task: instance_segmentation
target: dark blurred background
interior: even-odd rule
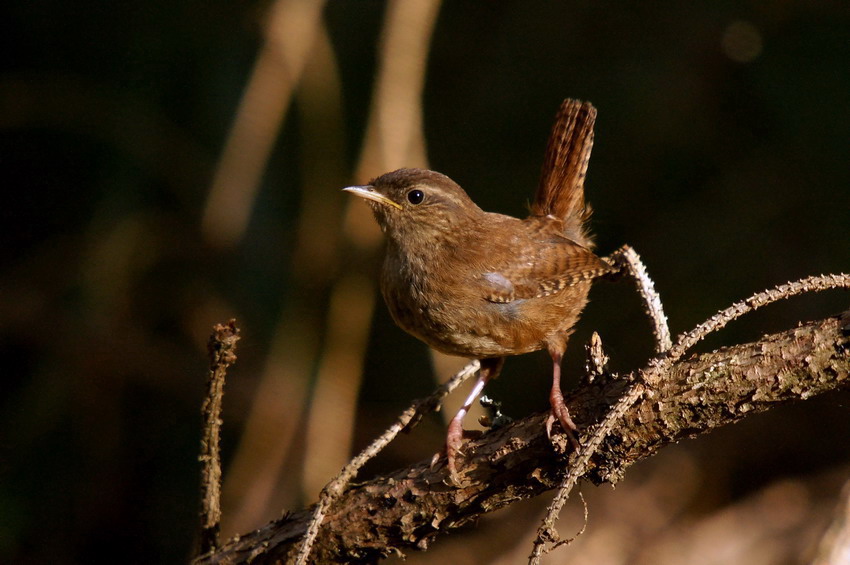
[[[629,243],[642,255],[661,295],[675,335],[758,290],[804,276],[850,270],[850,8],[843,2],[501,2],[497,3],[417,2],[57,2],[6,2],[0,10],[0,179],[3,191],[0,273],[0,561],[20,563],[169,563],[186,561],[194,548],[198,506],[198,442],[206,366],[205,343],[213,324],[235,317],[244,335],[225,390],[223,535],[231,536],[314,501],[321,486],[414,398],[425,394],[457,368],[393,326],[375,288],[380,236],[362,202],[352,202],[338,189],[400,166],[429,166],[454,178],[487,210],[522,216],[534,190],[553,114],[565,96],[590,100],[599,112],[587,187],[600,254]],[[592,522],[577,547],[558,550],[551,563],[796,563],[812,557],[850,470],[850,396],[836,393],[779,409],[667,450],[630,470],[618,489],[585,487]],[[577,375],[590,331],[600,332],[617,371],[638,368],[652,351],[649,329],[630,284],[599,283],[571,344],[565,371]],[[434,551],[412,557],[411,562],[523,563],[547,497],[484,519],[478,530],[439,540]],[[743,319],[701,345],[701,350],[743,342],[848,308],[848,293],[835,291],[792,300]],[[544,353],[512,359],[488,392],[516,417],[547,408],[549,361]],[[364,469],[363,477],[430,457],[443,441],[444,423],[434,416]],[[561,533],[571,535],[582,510],[566,510]]]

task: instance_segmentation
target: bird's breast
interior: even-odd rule
[[[533,300],[514,300],[506,302],[494,302],[488,299],[480,277],[465,274],[461,267],[442,263],[437,270],[430,265],[388,255],[382,269],[381,290],[390,313],[397,325],[437,350],[448,354],[479,358],[512,355],[538,350],[545,346],[547,335],[558,329],[564,319],[564,312],[560,312],[556,301],[551,301],[552,315],[541,316]]]

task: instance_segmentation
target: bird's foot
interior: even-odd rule
[[[431,468],[435,469],[442,456],[446,455],[446,466],[448,469],[451,481],[456,484],[459,483],[456,464],[456,458],[461,452],[461,447],[464,434],[461,421],[456,417],[449,424],[444,448],[433,456],[431,463]]]
[[[574,450],[578,450],[581,446],[581,445],[577,437],[578,428],[569,416],[569,413],[564,406],[564,412],[557,415],[554,412],[550,412],[545,424],[547,433],[547,437],[551,439],[552,435],[552,427],[555,421],[559,421],[561,427]]]
[[[556,418],[559,422],[564,432],[567,436],[574,450],[578,450],[581,446],[577,438],[578,428],[571,418],[560,388],[560,355],[553,355],[554,366],[553,377],[553,385],[550,394],[550,400],[551,412],[546,424],[547,434],[551,439],[551,427]]]

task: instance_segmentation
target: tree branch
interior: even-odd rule
[[[613,429],[589,463],[584,478],[596,483],[618,481],[631,464],[650,456],[669,443],[700,434],[785,403],[806,399],[828,391],[850,387],[850,311],[844,314],[764,337],[758,342],[726,348],[674,363],[622,417],[622,424]],[[556,487],[563,479],[567,467],[562,454],[570,449],[559,435],[548,440],[543,423],[548,415],[542,412],[490,432],[466,445],[467,458],[459,470],[463,487],[447,486],[445,469],[431,469],[428,460],[366,482],[344,493],[328,511],[314,546],[312,557],[322,563],[373,562],[392,553],[425,548],[439,535],[474,521],[481,515]],[[311,517],[309,508],[283,517],[256,531],[226,543],[218,552],[202,556],[195,563],[272,563],[293,561]],[[587,435],[632,385],[633,378],[602,381],[598,379],[574,392],[567,401],[570,412]]]

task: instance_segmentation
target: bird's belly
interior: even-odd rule
[[[448,354],[476,358],[499,357],[521,354],[545,348],[554,341],[565,342],[585,304],[590,282],[582,282],[566,288],[561,292],[538,298],[519,299],[502,303],[486,300],[471,281],[444,280],[431,274],[403,268],[404,263],[392,260],[388,257],[381,276],[381,290],[391,315],[398,326],[435,349]],[[456,272],[447,267],[444,271]]]
[[[415,296],[409,295],[401,299],[397,296],[385,300],[396,324],[438,351],[452,355],[480,358],[508,356],[539,350],[545,346],[546,333],[542,328],[529,324],[523,315],[523,300],[505,304],[496,304],[482,299],[475,301],[454,301],[446,297],[438,299],[417,300]]]

